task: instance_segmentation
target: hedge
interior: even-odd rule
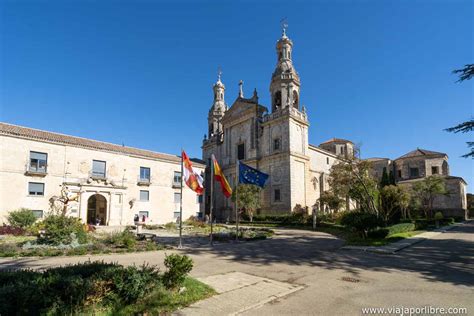
[[[414,223],[400,223],[402,224],[398,224],[387,227],[388,231],[388,235],[392,235],[394,234],[407,232],[414,231],[416,227]]]

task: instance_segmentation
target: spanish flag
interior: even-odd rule
[[[224,195],[228,198],[232,195],[232,190],[221,169],[214,155],[212,155],[213,164],[214,172],[214,176],[215,180],[219,181]]]
[[[184,180],[189,188],[197,193],[198,195],[202,195],[204,190],[203,185],[203,179],[200,174],[198,170],[194,169],[190,160],[186,153],[185,153],[183,149],[182,154],[182,156],[184,176]]]

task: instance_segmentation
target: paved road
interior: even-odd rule
[[[395,255],[386,255],[338,249],[343,245],[343,241],[326,234],[295,230],[278,230],[276,236],[271,240],[248,243],[216,245],[213,249],[203,247],[182,250],[193,257],[196,265],[192,273],[197,278],[226,272],[237,271],[285,282],[302,285],[304,289],[256,309],[246,312],[251,315],[298,315],[360,315],[362,307],[390,307],[394,306],[417,307],[428,305],[439,307],[467,307],[470,314],[474,315],[474,221],[401,251]],[[88,257],[68,257],[63,258],[0,260],[0,267],[16,267],[23,266],[35,268],[88,260]],[[92,256],[92,260],[116,261],[123,264],[140,264],[144,261],[161,266],[165,252],[148,253],[100,256]]]

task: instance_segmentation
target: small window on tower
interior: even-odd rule
[[[281,148],[281,142],[279,138],[275,138],[277,139],[274,139],[273,148],[274,151],[279,151]]]
[[[295,89],[293,92],[293,107],[298,109],[299,107],[299,102],[298,93]]]
[[[274,192],[274,201],[276,202],[280,202],[281,200],[281,198],[280,189],[275,189]]]
[[[245,159],[245,144],[243,143],[238,145],[237,146],[237,158],[238,160],[242,160]]]

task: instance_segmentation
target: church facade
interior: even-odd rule
[[[250,98],[245,98],[241,81],[239,95],[229,108],[225,100],[225,86],[219,77],[213,87],[214,99],[208,115],[208,132],[203,141],[203,160],[207,162],[206,175],[206,189],[210,186],[210,172],[209,168],[212,154],[216,157],[232,187],[236,184],[236,161],[239,160],[270,175],[261,197],[262,213],[288,213],[300,207],[311,209],[323,191],[328,190],[328,177],[331,166],[353,152],[354,146],[352,142],[340,139],[333,139],[318,146],[312,145],[308,142],[308,130],[310,126],[305,107],[301,105],[300,98],[301,81],[292,61],[293,43],[284,32],[276,44],[277,63],[271,78],[270,86],[271,102],[270,109],[259,103],[259,98],[255,90]],[[233,203],[221,194],[215,194],[214,212],[217,220],[233,219]],[[205,194],[205,211],[209,213],[210,195],[208,189]],[[348,201],[346,208],[352,208]],[[216,185],[215,190],[220,190]]]

